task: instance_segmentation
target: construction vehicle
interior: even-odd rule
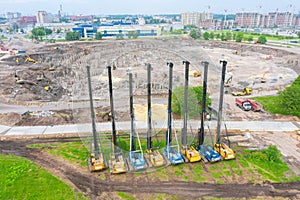
[[[35,64],[38,64],[38,62],[34,59],[27,55],[25,59],[25,62],[31,62]]]
[[[223,158],[224,159],[226,160],[235,159],[235,155],[234,151],[230,148],[224,143],[220,143],[218,144],[216,143],[214,147],[214,148]]]
[[[115,122],[115,116],[113,100],[113,96],[112,79],[111,66],[109,66],[107,67],[108,71],[109,89],[110,102],[111,112],[112,132],[112,137],[111,150],[109,164],[110,169],[110,173],[113,174],[123,173],[127,172],[127,167],[122,151],[118,148],[116,139],[117,139],[116,127]]]
[[[240,107],[242,110],[247,111],[251,110],[252,108],[251,104],[248,99],[243,99],[235,98],[235,100],[236,106]]]
[[[163,166],[165,163],[165,161],[163,157],[159,151],[158,150],[154,150],[152,146],[152,122],[151,115],[152,117],[151,108],[151,70],[152,68],[150,63],[146,63],[147,71],[147,99],[148,115],[147,126],[148,124],[147,133],[147,146],[146,153],[145,157],[150,161],[149,164],[150,168],[152,166],[156,167]]]
[[[252,91],[252,89],[247,87],[246,88],[245,87],[243,91],[238,91],[230,93],[234,96],[240,96],[251,95]]]
[[[25,83],[23,79],[22,80],[18,74],[18,71],[15,71],[15,80],[17,84],[24,84]]]
[[[183,163],[185,161],[180,153],[176,131],[175,134],[175,139],[176,143],[175,145],[171,145],[172,141],[172,89],[173,69],[173,63],[172,64],[171,62],[166,64],[169,66],[169,85],[168,104],[168,127],[166,133],[166,147],[164,153],[165,155],[172,165],[179,164]]]
[[[56,70],[56,68],[51,62],[50,68],[49,66],[48,71],[52,71]]]
[[[104,155],[101,151],[101,145],[100,141],[97,136],[96,129],[95,115],[94,110],[92,92],[91,81],[90,72],[90,68],[91,67],[87,66],[87,71],[88,83],[90,102],[91,117],[92,123],[92,135],[90,145],[90,156],[88,160],[88,162],[89,170],[92,172],[99,171],[103,170],[107,168],[106,160]]]
[[[133,98],[133,94],[132,79],[132,75],[131,71],[128,71],[129,79],[129,91],[130,103],[129,101],[130,107],[131,126],[130,133],[130,151],[128,156],[128,160],[131,167],[131,171],[135,171],[145,169],[147,168],[147,164],[144,158],[143,153],[141,146],[141,143],[139,137],[139,135],[136,131],[135,133],[134,124],[134,117]],[[137,137],[139,146],[139,150],[136,150],[135,134]]]
[[[203,156],[210,162],[216,162],[220,160],[221,160],[221,155],[211,147],[210,146],[202,145],[201,145],[199,149],[199,153]]]
[[[198,130],[198,151],[202,157],[206,158],[209,162],[215,162],[219,160],[220,160],[221,157],[220,154],[213,150],[211,147],[204,145],[204,120],[206,116],[207,111],[206,110],[206,106],[207,86],[207,81],[208,67],[209,63],[207,61],[203,61],[205,62],[202,62],[204,66],[204,72],[203,85],[202,102],[201,121],[201,126]]]
[[[221,60],[220,63],[222,63],[222,72],[220,88],[219,108],[218,113],[218,117],[216,135],[214,143],[214,149],[226,160],[235,158],[235,155],[232,149],[225,144],[220,142],[221,123],[223,107],[224,91],[224,86],[226,69],[227,61],[223,60]],[[227,129],[225,125],[226,131],[227,134]]]
[[[231,85],[232,80],[233,76],[231,73],[227,73],[226,76],[226,82],[224,83],[224,87],[230,87]]]
[[[190,62],[188,61],[183,61],[183,64],[185,64],[185,77],[184,96],[184,105],[183,109],[184,113],[184,118],[182,132],[182,141],[181,154],[190,162],[196,162],[201,160],[201,157],[199,153],[194,147],[187,145],[187,125],[188,107],[188,82],[189,68]]]
[[[45,77],[44,72],[40,72],[37,77],[37,81],[41,81],[45,79]]]
[[[247,99],[249,102],[251,106],[251,110],[255,112],[259,112],[263,110],[263,105],[262,105],[256,101],[251,99]]]
[[[266,83],[266,81],[265,74],[266,76],[265,72],[261,78],[261,83]]]
[[[199,71],[197,71],[193,73],[193,77],[200,77],[202,73]]]

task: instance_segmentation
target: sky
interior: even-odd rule
[[[276,11],[278,9],[279,12],[293,11],[295,13],[299,13],[300,9],[300,0],[0,0],[0,14],[4,14],[7,12],[21,12],[23,16],[26,15],[35,15],[35,11],[43,10],[54,14],[58,12],[60,6],[61,4],[64,12],[70,15],[88,15],[92,14],[95,15],[118,14],[179,14],[185,12],[209,12],[222,14],[226,13],[251,12],[267,13]]]

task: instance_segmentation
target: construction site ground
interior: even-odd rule
[[[166,120],[168,69],[166,63],[172,61],[174,65],[174,88],[183,85],[184,79],[184,69],[181,61],[186,60],[191,62],[189,79],[192,86],[202,85],[202,77],[193,77],[193,72],[202,71],[201,61],[209,61],[208,91],[212,99],[212,107],[217,108],[218,104],[221,69],[219,62],[222,58],[228,61],[227,74],[234,76],[224,100],[224,121],[281,121],[300,122],[298,117],[276,115],[265,112],[245,112],[235,105],[234,97],[229,92],[241,90],[245,87],[251,87],[253,91],[249,98],[256,96],[276,95],[281,90],[290,85],[300,73],[299,52],[288,49],[258,45],[226,42],[171,39],[141,39],[136,40],[62,43],[52,44],[34,43],[27,41],[11,41],[6,47],[26,50],[27,54],[23,55],[11,55],[1,52],[0,71],[0,124],[13,127],[18,126],[58,125],[80,123],[89,123],[89,106],[86,79],[86,64],[91,66],[96,112],[98,122],[107,122],[109,118],[110,108],[109,109],[106,66],[110,65],[116,68],[113,72],[115,107],[118,121],[129,121],[127,68],[131,67],[135,80],[134,86],[135,112],[137,118],[141,120],[146,118],[147,113],[144,107],[146,100],[145,79],[146,81],[145,63],[151,63],[152,68],[154,116],[154,120]],[[119,176],[110,176],[108,172],[91,174],[84,168],[72,164],[59,158],[54,157],[40,149],[30,149],[26,146],[31,143],[67,142],[65,138],[27,139],[21,136],[16,137],[2,136],[0,145],[2,153],[10,153],[30,159],[66,181],[73,187],[81,191],[92,199],[113,199],[117,198],[115,191],[121,191],[131,193],[138,199],[148,199],[152,193],[158,194],[163,193],[171,195],[177,195],[178,199],[185,197],[197,198],[202,197],[238,198],[299,198],[300,190],[300,183],[266,183],[254,184],[242,176],[233,176],[233,180],[223,180],[229,184],[218,184],[212,180],[207,183],[183,182],[177,181],[175,176],[170,180],[166,180],[155,177],[147,173],[137,177],[131,173]],[[252,132],[251,134],[259,146],[274,144],[280,149],[291,169],[299,176],[300,157],[299,132]],[[38,64],[24,61],[27,55],[36,60]],[[24,80],[25,84],[17,84],[15,80],[16,75]],[[43,80],[36,79],[42,74],[46,75]],[[265,78],[267,83],[261,83],[261,78]],[[50,86],[50,90],[45,90],[44,86]],[[230,134],[245,135],[240,132]],[[19,58],[19,65],[15,62]],[[194,165],[188,164],[191,169]]]

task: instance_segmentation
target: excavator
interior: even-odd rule
[[[180,164],[184,162],[184,160],[181,154],[180,153],[176,131],[175,133],[176,145],[172,145],[171,147],[172,137],[172,87],[173,67],[173,63],[171,62],[166,64],[169,66],[169,85],[168,104],[168,127],[166,133],[166,147],[164,152],[166,157],[167,157],[172,165]]]
[[[219,107],[218,115],[217,128],[216,132],[217,134],[215,138],[216,138],[214,142],[215,143],[214,146],[215,151],[217,151],[225,160],[234,159],[235,157],[234,151],[228,146],[224,143],[221,143],[220,138],[221,127],[222,111],[223,107],[224,91],[224,84],[225,76],[227,61],[223,60],[221,60],[220,63],[222,63],[222,69],[221,86],[220,90]],[[227,127],[226,129],[226,134],[227,132]]]
[[[143,155],[143,152],[141,147],[141,143],[139,137],[139,135],[136,131],[135,133],[134,124],[134,116],[133,99],[133,95],[132,78],[132,74],[130,70],[128,70],[129,80],[129,84],[130,110],[131,123],[130,136],[130,151],[128,157],[128,159],[130,166],[131,171],[134,171],[146,169],[148,167]],[[135,134],[137,137],[140,150],[136,150]]]
[[[251,95],[252,91],[252,89],[247,87],[246,88],[245,87],[243,91],[237,91],[230,93],[234,96],[240,96]]]
[[[28,54],[25,59],[25,62],[31,62],[35,64],[39,64],[38,63],[35,59],[31,58]]]
[[[149,165],[150,167],[152,166],[156,167],[163,166],[165,163],[165,161],[162,155],[158,150],[154,150],[152,147],[152,128],[151,109],[151,70],[152,68],[150,63],[146,63],[147,71],[147,89],[148,113],[148,119],[147,142],[147,146],[146,153],[145,157],[150,161]]]
[[[91,112],[92,128],[92,135],[90,145],[90,156],[88,160],[88,162],[89,170],[92,172],[100,171],[106,169],[107,167],[107,165],[106,160],[104,155],[101,151],[101,145],[100,141],[97,136],[96,129],[95,117],[94,110],[92,92],[91,81],[90,72],[90,68],[91,67],[87,66],[88,88],[89,87],[90,107]]]
[[[190,162],[196,162],[201,160],[201,158],[200,154],[194,147],[187,145],[187,125],[188,107],[188,86],[189,68],[190,62],[188,61],[183,61],[183,64],[185,64],[185,78],[184,97],[184,109],[183,107],[184,113],[184,119],[182,133],[182,141],[181,154]]]
[[[113,174],[125,173],[128,171],[127,168],[127,167],[123,154],[117,145],[117,137],[115,121],[115,117],[113,99],[113,94],[112,81],[112,77],[111,66],[109,66],[107,67],[108,71],[109,91],[110,101],[111,112],[112,132],[112,137],[111,150],[109,164],[110,169],[110,173]]]
[[[16,70],[15,73],[15,80],[17,84],[24,84],[25,83],[23,79],[21,79]]]

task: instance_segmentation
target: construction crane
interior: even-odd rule
[[[201,126],[198,131],[198,145],[197,149],[202,157],[207,159],[210,162],[215,162],[219,160],[220,160],[220,154],[217,152],[211,147],[207,145],[204,145],[204,121],[206,110],[206,103],[207,87],[207,83],[208,67],[209,63],[206,61],[202,62],[202,63],[204,66],[204,72],[203,85],[202,102],[201,121]]]
[[[201,157],[199,153],[194,147],[190,146],[187,145],[187,127],[188,109],[188,84],[189,72],[189,68],[190,62],[188,61],[183,61],[183,64],[185,64],[185,77],[184,96],[184,108],[183,106],[184,114],[184,119],[182,133],[182,143],[181,154],[190,162],[196,162],[201,160]]]
[[[217,135],[215,143],[214,148],[225,160],[232,159],[236,158],[235,157],[234,151],[228,146],[220,141],[221,124],[222,116],[223,103],[224,95],[224,86],[226,69],[227,61],[223,60],[221,60],[220,63],[222,63],[222,71],[221,82],[220,91],[219,106],[218,115],[217,128],[217,132],[216,130]]]
[[[89,89],[90,108],[91,112],[92,128],[92,135],[90,145],[90,156],[88,160],[88,162],[89,170],[92,172],[99,171],[103,170],[107,168],[106,160],[104,155],[101,151],[101,145],[100,141],[97,136],[96,129],[95,118],[93,102],[92,91],[91,83],[90,70],[90,66],[87,66],[88,87]]]
[[[168,104],[168,125],[166,133],[166,147],[164,152],[166,157],[169,159],[170,163],[174,165],[176,164],[180,164],[184,162],[184,160],[180,153],[177,137],[176,132],[175,133],[176,145],[172,145],[171,147],[172,137],[172,89],[173,69],[173,63],[171,62],[166,64],[169,66],[169,85]]]
[[[147,71],[147,93],[148,111],[148,118],[147,122],[148,126],[147,133],[147,141],[146,158],[150,161],[149,164],[150,168],[152,166],[156,167],[163,166],[165,163],[165,161],[163,157],[159,151],[152,148],[152,123],[151,114],[152,116],[151,109],[151,65],[150,63],[146,63]]]
[[[115,121],[115,116],[114,109],[113,98],[112,79],[111,66],[109,66],[107,67],[108,71],[109,89],[110,102],[111,112],[112,132],[112,139],[110,156],[109,165],[110,169],[110,173],[113,174],[123,173],[127,172],[127,167],[122,151],[118,149],[117,143],[116,140],[117,139]]]
[[[130,150],[128,158],[131,169],[131,171],[135,171],[145,169],[147,168],[147,164],[144,158],[143,153],[141,146],[141,144],[138,133],[136,131],[135,133],[134,124],[134,115],[133,100],[133,96],[132,77],[132,73],[129,68],[128,70],[129,80],[129,84],[130,110],[131,125],[130,132]],[[139,147],[140,150],[136,150],[135,134],[137,136]]]

